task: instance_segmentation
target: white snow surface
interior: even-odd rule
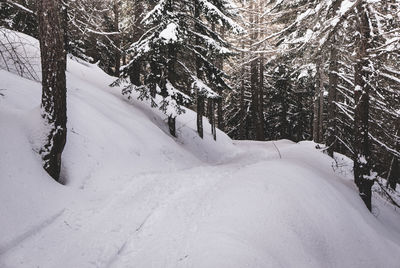
[[[40,157],[35,152],[43,134],[39,107],[41,94],[41,84],[0,69],[1,93],[0,106],[0,267],[304,267],[400,267],[400,218],[398,212],[378,197],[373,198],[375,217],[364,206],[351,179],[350,160],[342,158],[341,169],[334,169],[332,159],[318,151],[312,142],[293,143],[285,140],[273,142],[232,141],[219,130],[214,143],[206,118],[204,139],[199,139],[195,130],[195,113],[189,110],[177,118],[177,139],[168,134],[165,115],[139,101],[127,102],[120,94],[121,89],[108,87],[114,78],[107,76],[97,66],[69,59],[67,74],[68,100],[68,136],[63,158],[62,178],[65,186],[55,182],[42,170]]]
[[[178,39],[178,25],[175,23],[169,23],[164,30],[160,32],[159,37],[165,40],[165,43],[172,43],[177,41]]]

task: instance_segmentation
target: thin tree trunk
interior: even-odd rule
[[[176,55],[177,53],[174,45],[169,43],[168,48],[169,59],[168,66],[168,79],[170,83],[174,86],[175,86],[176,82],[175,63],[176,65]],[[168,120],[168,124],[170,133],[172,136],[176,137],[176,120],[175,116],[169,115]],[[173,0],[169,0],[168,3],[168,11],[172,13],[173,11]]]
[[[200,137],[203,138],[203,120],[202,122],[204,111],[204,97],[202,92],[197,92],[197,130]],[[203,65],[199,56],[196,55],[196,70],[198,80],[203,78]],[[200,9],[199,5],[196,1],[195,4],[194,17],[199,20],[200,14]],[[196,36],[196,46],[200,44],[200,38]],[[200,30],[196,22],[195,26],[196,30]]]
[[[259,95],[258,114],[259,122],[258,126],[257,133],[258,138],[257,139],[262,141],[265,140],[265,130],[264,109],[264,59],[262,55],[260,56],[259,67]]]
[[[397,183],[400,183],[400,168],[399,159],[397,156],[393,156],[390,166],[388,175],[387,180],[387,186],[388,186],[394,190],[396,190]],[[400,152],[400,141],[398,137],[399,137],[400,133],[400,118],[399,118],[396,123],[396,129],[397,127],[396,135],[397,139],[396,146],[396,150]]]
[[[47,137],[46,143],[40,152],[44,162],[44,168],[53,179],[60,181],[61,159],[62,154],[66,141],[67,131],[66,124],[67,120],[66,107],[66,79],[65,75],[66,65],[64,34],[62,27],[61,12],[61,1],[57,0],[40,0],[37,2],[39,25],[39,33],[41,57],[42,75],[42,99],[41,104],[42,116],[50,128]]]
[[[357,57],[357,62],[355,68],[355,89],[354,93],[355,97],[354,136],[354,174],[355,182],[359,189],[360,196],[370,211],[371,209],[371,188],[374,182],[370,177],[370,153],[368,132],[369,106],[369,86],[366,81],[368,80],[368,72],[364,69],[368,68],[367,50],[370,37],[370,30],[369,21],[364,1],[360,1],[357,5],[358,21],[358,25],[360,36]]]
[[[261,141],[265,140],[265,132],[264,109],[264,58],[263,54],[260,54],[259,61],[259,73],[258,96],[258,107],[257,114],[258,112],[257,136],[257,140]],[[255,38],[261,39],[263,38],[263,34],[261,30],[264,21],[262,16],[258,15],[263,13],[263,7],[264,3],[260,0],[258,8],[257,23],[259,28],[258,35],[259,36]]]
[[[323,75],[320,79],[320,83],[321,83],[320,87],[319,98],[319,117],[318,115],[319,123],[319,132],[318,134],[320,142],[322,143],[324,138],[324,126],[323,122],[324,114],[324,80]]]
[[[202,119],[204,112],[204,97],[200,94],[198,94],[197,99],[197,130],[200,137],[201,138],[203,138],[203,124]]]
[[[261,140],[260,126],[261,122],[259,116],[259,81],[258,64],[259,62],[257,57],[251,61],[250,66],[250,70],[251,74],[250,81],[251,91],[252,95],[251,112],[253,120],[253,129],[256,140]],[[250,17],[250,23],[257,26],[258,20],[258,15],[256,14],[257,8],[252,1],[250,9],[254,13]],[[258,33],[255,29],[251,34],[251,43],[254,43],[257,39],[257,35]],[[255,54],[251,55],[255,57]]]
[[[225,129],[225,123],[223,117],[223,98],[222,94],[223,94],[222,90],[219,90],[218,94],[222,97],[217,100],[217,118],[218,128],[222,131],[226,130]],[[218,66],[217,66],[222,72],[223,70],[223,58],[222,58],[218,60]],[[225,29],[223,25],[221,28],[221,37],[224,38],[225,33]]]
[[[338,74],[337,76],[338,68],[337,50],[336,48],[334,38],[332,41],[330,60],[329,71],[329,90],[328,95],[327,120],[328,126],[326,132],[326,138],[327,152],[329,156],[333,157],[333,154],[336,149],[336,140],[337,130],[336,123],[337,111],[336,104],[337,94]]]
[[[134,5],[134,9],[135,19],[134,23],[135,31],[133,38],[133,41],[138,41],[141,36],[142,36],[143,32],[140,27],[140,22],[144,12],[143,7],[143,5],[139,2],[141,1],[136,1]],[[131,66],[130,70],[129,71],[129,76],[131,83],[137,86],[141,86],[140,76],[141,70],[141,66],[139,62],[134,62]],[[155,89],[153,89],[151,94],[155,96]],[[126,54],[124,54],[124,61],[126,61]]]
[[[313,119],[313,138],[314,142],[319,143],[321,142],[320,135],[320,97],[320,93],[322,90],[321,86],[320,63],[321,60],[319,59],[316,65],[317,65],[316,81],[315,88],[314,102],[313,113],[314,114]]]
[[[245,119],[246,115],[245,106],[245,102],[244,98],[245,92],[245,83],[246,71],[244,63],[243,65],[244,59],[244,52],[242,52],[241,55],[242,61],[241,74],[241,78],[240,97],[240,119],[241,121],[239,127],[239,133],[240,139],[245,139],[246,137]],[[242,50],[244,50],[244,43],[242,40]]]
[[[115,47],[116,45],[115,52],[115,72],[114,70],[115,76],[119,76],[120,74],[121,53],[120,46],[121,48],[121,39],[119,35],[115,35],[114,37]],[[119,32],[119,0],[114,0],[113,4],[114,22],[114,28],[115,32]]]

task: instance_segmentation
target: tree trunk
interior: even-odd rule
[[[213,136],[214,140],[216,140],[216,133],[215,110],[215,100],[210,98],[209,100],[208,98],[208,113],[209,121],[211,128],[211,132]]]
[[[258,105],[257,103],[258,108],[257,113],[258,113],[257,118],[258,116],[257,133],[257,140],[264,141],[265,139],[265,132],[264,109],[264,58],[263,54],[260,54],[259,61],[259,73],[258,96]],[[264,21],[262,16],[257,15],[257,23],[259,28],[258,37],[255,38],[261,39],[263,38],[263,34],[261,30],[261,26],[262,26]],[[258,14],[263,14],[263,6],[264,4],[261,0],[259,3],[258,10]]]
[[[389,170],[388,176],[387,179],[387,186],[388,186],[394,190],[396,190],[396,187],[397,183],[400,183],[400,170],[399,159],[397,156],[393,156]],[[396,131],[396,136],[399,137],[400,133],[400,119],[398,119],[396,123],[397,133]],[[397,138],[396,146],[396,150],[400,152],[400,142],[399,138]]]
[[[337,133],[336,124],[337,111],[336,104],[337,94],[338,76],[337,74],[338,70],[337,51],[334,40],[333,38],[332,42],[330,59],[329,72],[329,85],[327,115],[327,122],[328,126],[326,132],[326,138],[327,152],[329,156],[333,157],[333,154],[336,149],[336,137]]]
[[[137,42],[143,33],[142,29],[140,27],[140,22],[143,16],[144,12],[142,2],[141,4],[139,0],[134,3],[134,15],[135,13],[134,26],[135,30],[132,41]],[[141,66],[139,62],[134,62],[129,70],[129,76],[131,83],[137,86],[141,86],[140,76],[141,70]],[[124,52],[124,58],[123,56],[124,64],[126,64],[126,55]]]
[[[317,63],[317,73],[314,102],[314,107],[313,130],[313,139],[316,143],[320,143],[323,142],[323,122],[324,100],[324,83],[323,70],[321,70],[321,63],[322,59],[319,59]]]
[[[121,43],[121,39],[119,35],[115,35],[114,37],[115,47],[115,72],[114,70],[115,76],[119,76],[120,74],[121,53],[120,47]],[[113,4],[114,22],[114,28],[115,32],[119,32],[119,0],[114,0]]]
[[[40,152],[44,162],[44,168],[53,179],[60,181],[61,157],[66,141],[67,130],[66,127],[67,118],[66,109],[66,79],[65,75],[66,65],[64,34],[62,27],[61,12],[61,1],[57,0],[37,0],[39,27],[39,32],[42,72],[42,95],[41,108],[42,116],[50,128],[47,137],[46,143]]]
[[[366,69],[368,65],[367,51],[370,38],[370,31],[369,20],[364,1],[360,1],[357,5],[358,21],[358,26],[360,34],[357,55],[357,62],[355,68],[355,89],[354,93],[355,97],[354,136],[354,155],[353,159],[354,163],[354,174],[355,182],[359,189],[360,196],[370,211],[371,211],[371,188],[374,182],[370,177],[371,173],[370,160],[370,155],[368,131],[369,107],[369,86],[366,81],[368,80],[368,73]]]
[[[170,115],[168,118],[168,123],[170,134],[174,137],[176,137],[176,118]]]
[[[223,98],[222,94],[223,94],[222,90],[219,90],[218,94],[222,97],[217,100],[217,119],[218,127],[221,131],[225,131],[225,123],[223,117]],[[223,70],[223,58],[222,58],[218,60],[218,66],[217,66],[222,72]],[[221,28],[221,38],[224,38],[225,33],[225,29],[223,25]]]
[[[168,70],[168,79],[170,83],[174,86],[176,85],[176,75],[175,71],[176,57],[176,52],[175,45],[171,44],[168,44],[168,49],[169,59],[167,68]],[[176,137],[176,121],[175,116],[169,115],[168,119],[168,123],[170,134],[175,137]],[[173,11],[173,0],[169,0],[168,3],[168,11],[172,13]]]
[[[257,57],[251,61],[250,66],[250,83],[252,98],[251,108],[251,112],[253,124],[253,129],[256,140],[261,140],[262,136],[261,135],[260,127],[261,121],[259,117],[259,78],[258,65],[259,61]],[[257,8],[252,1],[250,9],[251,9],[253,13],[250,17],[250,24],[258,24],[258,15],[256,14]],[[251,34],[251,43],[256,42],[258,33],[255,29]],[[251,55],[254,57],[256,54]]]
[[[321,102],[320,101],[321,94],[320,93],[322,90],[321,84],[322,86],[320,71],[321,73],[320,66],[320,60],[318,60],[317,67],[316,80],[315,89],[314,102],[313,115],[314,113],[313,122],[313,138],[314,142],[319,143],[321,142],[320,131],[321,126],[320,125],[321,120],[320,119],[320,110],[321,112],[320,106]]]
[[[264,141],[265,139],[265,130],[264,109],[264,59],[262,55],[260,56],[259,65],[259,92],[258,90],[259,95],[258,100],[259,98],[258,109],[258,114],[259,122],[257,130],[257,140]]]
[[[201,138],[203,138],[203,124],[202,119],[204,112],[204,97],[200,94],[198,94],[197,99],[197,130],[200,137]]]
[[[240,119],[241,121],[239,127],[239,133],[240,139],[245,139],[246,137],[246,127],[245,120],[246,116],[245,105],[245,98],[244,100],[245,94],[245,83],[246,71],[244,63],[244,52],[242,52],[241,55],[242,60],[241,63],[242,63],[241,70],[241,77],[240,96]],[[244,43],[245,42],[241,41],[242,45],[242,50],[244,50]]]
[[[65,52],[64,57],[65,55],[65,62],[64,60],[65,65],[65,69],[66,71],[67,57],[67,53],[69,52],[70,48],[69,49],[68,30],[68,0],[64,0],[63,2],[62,0],[61,7],[62,18],[61,27],[63,32],[64,44],[64,48]]]
[[[324,132],[323,115],[324,117],[324,82],[323,75],[320,79],[320,83],[319,102],[319,117],[318,115],[319,123],[319,134],[318,132],[319,139],[321,143],[323,142]]]
[[[200,137],[203,138],[203,122],[202,120],[204,112],[204,97],[202,92],[197,92],[197,130]],[[195,57],[196,59],[196,68],[197,78],[201,80],[202,78],[203,80],[203,65],[200,57],[196,55]],[[194,18],[199,19],[200,17],[200,9],[199,5],[196,1],[195,4]],[[200,45],[200,39],[201,38],[197,37],[195,38],[196,46]],[[196,22],[195,26],[198,30],[199,28]]]

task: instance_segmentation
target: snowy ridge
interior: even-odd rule
[[[0,78],[4,96],[0,96],[0,224],[0,267],[342,267],[398,267],[400,262],[400,215],[376,196],[373,205],[378,216],[371,215],[359,198],[351,178],[351,163],[334,172],[332,159],[315,149],[315,144],[310,142],[293,143],[289,141],[266,142],[232,141],[219,130],[214,143],[206,118],[204,140],[199,139],[195,130],[196,114],[190,110],[177,117],[177,138],[172,138],[168,133],[165,114],[147,104],[136,100],[127,101],[121,94],[121,88],[108,86],[115,79],[104,74],[97,66],[69,59],[67,74],[68,100],[68,130],[67,143],[63,156],[62,176],[66,185],[61,185],[53,181],[42,169],[40,159],[34,149],[41,135],[39,108],[42,86],[37,82],[26,79],[4,70],[0,70]]]

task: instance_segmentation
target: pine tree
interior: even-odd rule
[[[193,99],[187,95],[196,95],[198,118],[198,132],[201,138],[203,134],[202,125],[202,119],[205,109],[205,99],[219,99],[218,89],[229,88],[224,80],[225,75],[216,63],[216,59],[226,57],[231,54],[228,43],[221,38],[218,32],[212,29],[212,23],[219,23],[227,29],[237,31],[241,30],[231,19],[232,14],[229,1],[223,0],[208,1],[204,0],[189,1],[185,0],[160,0],[148,14],[144,17],[143,22],[149,30],[136,42],[132,44],[128,51],[133,57],[124,69],[122,77],[127,77],[132,70],[137,69],[137,64],[149,68],[149,73],[144,76],[145,85],[139,86],[131,84],[124,90],[124,94],[130,94],[134,89],[139,91],[142,99],[150,99],[153,106],[157,106],[166,113],[169,119],[171,134],[175,133],[173,125],[175,117],[184,111],[182,105]],[[195,60],[195,64],[183,58],[191,55]],[[157,100],[157,96],[162,96],[161,100]]]

